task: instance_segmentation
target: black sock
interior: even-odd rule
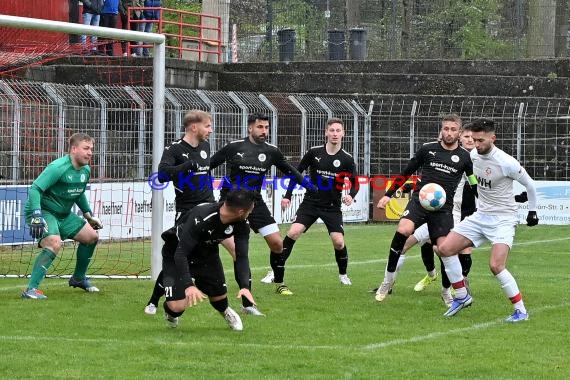
[[[253,306],[253,303],[246,298],[248,297],[243,296],[241,297],[242,301],[242,306],[244,307],[248,307]],[[251,275],[251,271],[249,274],[249,283],[247,288],[251,291],[252,287]],[[237,275],[236,277],[236,283],[237,281]],[[236,273],[235,269],[234,272],[235,273]],[[239,283],[238,281],[238,285],[239,287]]]
[[[432,244],[428,242],[421,246],[421,254],[422,260],[426,269],[426,271],[430,272],[435,270],[435,268],[434,253]]]
[[[270,252],[270,264],[274,274],[274,283],[282,283],[284,279],[285,268],[285,264],[292,251],[293,247],[296,241],[290,238],[291,237],[286,236],[283,241],[283,249],[282,253]]]
[[[449,288],[451,287],[451,283],[447,275],[443,261],[439,257],[440,262],[441,278],[442,287],[445,288]]]
[[[223,313],[228,307],[228,301],[227,297],[217,301],[210,301],[210,302],[214,309],[215,309],[221,313]]]
[[[347,275],[348,255],[346,245],[341,249],[339,250],[335,249],[335,256],[338,267],[339,273],[341,275]]]
[[[387,267],[387,271],[392,273],[396,271],[398,261],[408,236],[406,236],[398,232],[397,231],[394,235],[390,248],[389,256],[388,261]]]
[[[166,313],[172,317],[177,317],[181,316],[184,312],[185,311],[179,312],[175,312],[170,309],[167,304],[167,301],[164,301],[163,303],[163,307]]]
[[[152,303],[156,306],[158,306],[159,301],[162,296],[164,295],[163,278],[163,271],[161,271],[156,279],[152,294],[147,304],[147,305]]]
[[[467,277],[470,272],[471,267],[472,265],[472,261],[471,254],[459,254],[458,256],[461,264],[462,269],[462,273],[464,277]]]

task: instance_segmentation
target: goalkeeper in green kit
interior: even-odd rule
[[[62,246],[62,240],[72,239],[78,242],[76,267],[73,275],[69,280],[69,286],[81,288],[88,292],[99,292],[98,288],[92,285],[86,276],[86,272],[98,240],[97,230],[103,228],[100,219],[94,217],[85,194],[85,190],[90,178],[91,170],[88,164],[93,154],[94,139],[85,133],[76,133],[69,138],[69,154],[51,162],[34,181],[29,190],[28,198],[25,208],[25,217],[32,237],[38,240],[38,244],[42,249],[34,263],[27,289],[22,292],[22,298],[33,299],[48,299],[38,287]],[[75,203],[83,213],[84,219],[70,211]]]

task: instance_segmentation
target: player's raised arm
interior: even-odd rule
[[[187,161],[180,164],[176,165],[176,159],[174,153],[175,145],[170,146],[165,148],[162,155],[161,160],[158,166],[158,171],[166,174],[169,180],[177,179],[180,174],[187,175],[188,173],[196,171],[199,165],[193,160],[189,159]],[[157,179],[161,182],[166,182],[167,180],[163,178],[159,177]]]
[[[312,150],[309,150],[302,158],[297,168],[298,172],[302,174],[310,165],[311,161],[312,161],[314,156],[312,152]],[[289,200],[291,199],[293,190],[295,186],[298,182],[295,178],[291,177],[289,181],[288,187],[285,195],[284,198]]]
[[[384,209],[388,203],[390,199],[398,189],[404,185],[410,176],[418,170],[423,164],[425,155],[427,151],[423,145],[409,161],[405,169],[400,173],[399,177],[403,179],[402,183],[399,184],[399,186],[394,186],[397,184],[393,184],[389,189],[387,189],[385,194],[379,201],[377,205],[378,208]]]
[[[277,159],[274,165],[280,170],[287,176],[292,176],[296,182],[307,189],[311,187],[310,181],[305,180],[300,171],[287,162],[284,156],[281,151],[277,151]]]
[[[210,164],[210,169],[213,170],[228,160],[228,155],[230,150],[230,146],[231,145],[227,144],[219,150],[211,157]]]

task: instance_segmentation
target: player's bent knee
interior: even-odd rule
[[[46,248],[50,250],[55,254],[57,255],[61,249],[62,245],[62,241],[60,236],[58,235],[50,235],[42,240],[41,245],[42,248]]]
[[[494,275],[496,275],[501,272],[505,269],[505,267],[504,263],[500,262],[494,262],[491,260],[489,264],[489,267],[491,271]]]
[[[168,308],[172,311],[176,313],[181,313],[185,311],[185,310],[188,306],[186,300],[184,299],[185,300],[167,301]]]

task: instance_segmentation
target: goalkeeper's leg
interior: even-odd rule
[[[30,279],[28,283],[27,290],[34,289],[38,289],[41,282],[45,276],[49,268],[56,257],[56,254],[49,248],[43,248],[41,252],[38,255],[34,263]]]

